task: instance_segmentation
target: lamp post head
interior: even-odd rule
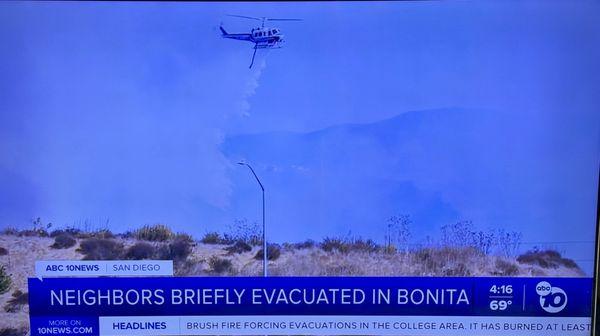
[[[237,164],[242,165],[246,165],[247,163],[246,162],[242,160],[242,161],[237,162]]]

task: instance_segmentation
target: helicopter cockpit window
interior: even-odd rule
[[[270,32],[269,30],[268,35],[271,36],[272,34],[271,30]]]

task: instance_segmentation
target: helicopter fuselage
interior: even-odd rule
[[[263,49],[266,48],[279,48],[284,41],[281,32],[278,28],[274,28],[262,27],[252,29],[250,33],[229,33],[225,31],[223,27],[221,27],[222,37],[232,39],[248,41],[255,44],[255,48]]]

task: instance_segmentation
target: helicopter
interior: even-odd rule
[[[254,43],[254,50],[249,68],[252,68],[254,62],[257,49],[268,49],[281,48],[284,41],[284,36],[279,28],[269,27],[265,27],[265,21],[302,21],[302,19],[255,17],[236,15],[227,15],[234,17],[249,19],[261,21],[261,26],[253,29],[248,33],[229,33],[224,29],[221,23],[220,28],[223,38],[234,39],[236,40],[247,41]]]

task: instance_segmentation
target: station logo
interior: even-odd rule
[[[540,298],[540,304],[543,310],[549,313],[557,313],[561,311],[566,307],[567,303],[567,296],[564,290],[558,287],[553,287],[549,282],[543,281],[536,284],[536,291]]]

